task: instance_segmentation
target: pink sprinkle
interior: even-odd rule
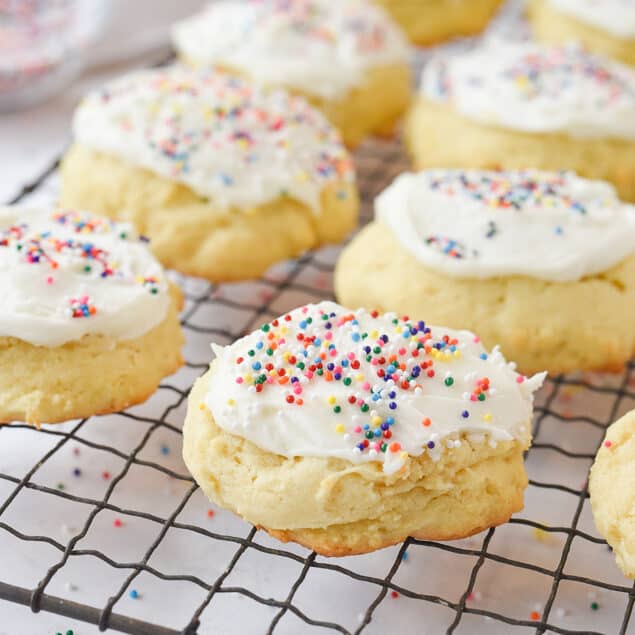
[[[471,401],[476,402],[477,400],[477,399],[476,395],[472,394],[470,398]]]
[[[324,336],[326,340],[332,340],[333,336],[332,332],[328,331]]]
[[[301,394],[302,392],[302,387],[298,384],[296,384],[293,390],[293,392],[297,395]]]
[[[305,375],[308,379],[312,379],[314,374],[312,370],[311,372],[310,370],[306,372]]]
[[[54,280],[55,279],[51,276],[48,276],[46,279],[46,283],[50,285],[53,284]]]
[[[481,342],[481,338],[477,336],[476,335],[473,341],[476,343],[480,343]]]
[[[516,382],[520,384],[524,382],[526,377],[518,375],[516,379]]]
[[[332,349],[329,354],[331,357],[335,357],[337,355],[337,351],[336,349]]]
[[[394,373],[391,378],[395,381],[398,381],[399,379],[399,374],[395,373]]]
[[[353,360],[355,359],[355,354],[352,352],[350,352],[347,354],[347,358],[352,361]]]
[[[362,389],[366,391],[370,390],[371,386],[369,382],[364,382],[362,385]]]
[[[612,447],[612,442],[610,440],[606,440],[604,443],[604,445],[607,449],[608,448]]]
[[[273,384],[274,380],[274,378],[270,376],[266,378],[268,379],[266,380],[268,384]]]
[[[373,366],[377,366],[378,365],[378,361],[377,358],[373,358],[371,361],[371,363]]]
[[[308,312],[308,308],[309,307],[305,306],[303,307],[302,308],[302,313],[305,314]]]
[[[354,432],[360,434],[362,430],[361,426],[357,425],[359,426],[355,426],[353,430]]]
[[[405,355],[406,353],[406,349],[402,347],[403,348],[400,348],[398,352],[400,356],[401,355]]]
[[[236,383],[238,384],[242,384],[243,382],[243,378],[241,377],[237,377],[236,379]]]

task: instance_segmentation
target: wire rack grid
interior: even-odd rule
[[[100,630],[112,629],[137,635],[162,635],[231,632],[213,625],[214,602],[225,594],[242,597],[250,607],[267,607],[254,632],[272,633],[293,632],[383,633],[398,618],[379,615],[394,601],[409,602],[408,610],[398,609],[403,633],[420,632],[426,623],[433,624],[431,633],[518,633],[606,634],[635,632],[632,620],[635,591],[612,568],[612,556],[589,524],[586,475],[606,426],[635,403],[632,363],[620,377],[595,375],[551,378],[539,396],[534,426],[535,442],[527,457],[530,479],[526,511],[507,525],[466,541],[445,544],[409,539],[397,548],[366,557],[364,568],[355,566],[356,559],[328,560],[302,549],[261,539],[262,533],[236,520],[227,532],[188,519],[187,509],[200,492],[180,464],[170,467],[160,460],[148,459],[145,451],[162,432],[178,435],[189,384],[206,369],[210,341],[228,342],[300,302],[331,297],[330,279],[339,249],[327,248],[276,268],[257,283],[214,288],[202,281],[178,277],[187,299],[181,321],[187,337],[185,369],[163,383],[149,403],[113,417],[98,417],[59,426],[44,426],[40,432],[19,423],[0,428],[0,533],[10,537],[19,564],[36,545],[45,545],[56,554],[35,568],[36,583],[27,587],[16,583],[7,567],[0,567],[0,598],[98,625]],[[67,465],[71,446],[78,452],[95,451],[118,459],[118,470],[108,474],[101,495],[87,495],[46,478],[46,468],[62,454]],[[10,511],[28,491],[48,499],[80,504],[87,511],[77,528],[69,528],[62,540],[52,531],[40,534],[23,530]],[[178,624],[144,618],[126,596],[142,578],[185,585],[182,594],[196,588],[198,599]],[[408,166],[397,142],[370,142],[356,155],[363,202],[363,223],[371,217],[370,201],[394,176]],[[146,535],[143,550],[132,560],[118,560],[101,549],[86,547],[85,540],[107,513],[129,522],[141,518],[157,528]],[[214,577],[159,568],[154,559],[170,533],[176,530],[204,542],[205,549],[225,559]],[[77,559],[90,558],[97,577],[103,566],[125,574],[104,603],[75,601],[54,584]],[[139,468],[180,485],[166,513],[141,508],[133,497],[127,506],[117,502],[117,490]],[[354,597],[362,586],[364,602],[354,621],[341,619],[335,607],[313,616],[300,600],[304,590],[321,593],[324,587],[313,580],[316,570],[336,579],[338,591]],[[297,566],[285,593],[275,598],[249,587],[249,574],[237,585],[233,575],[250,553],[264,555],[273,573],[287,561]],[[21,435],[21,447],[37,446],[34,438],[46,438],[50,444],[28,464],[19,460],[23,473],[3,469],[3,448],[11,447],[11,435]],[[12,202],[26,202],[40,197],[51,201],[56,189],[56,162],[25,187]],[[145,424],[145,432],[124,450],[106,436],[95,442],[88,432],[98,425],[121,435],[132,421]],[[598,608],[581,615],[561,606],[578,605],[565,585],[581,585]],[[535,604],[525,601],[520,613],[514,596],[531,596],[535,588]],[[431,565],[418,573],[412,570],[416,554]],[[433,579],[435,557],[444,557],[439,579]],[[215,316],[228,314],[225,326],[215,326]],[[595,576],[599,561],[610,573]],[[552,523],[543,518],[556,509]],[[236,618],[236,633],[241,632],[241,618]],[[518,582],[518,571],[531,577]],[[252,610],[242,603],[241,616]],[[420,577],[426,577],[426,588],[420,588]],[[171,552],[176,560],[184,554]]]

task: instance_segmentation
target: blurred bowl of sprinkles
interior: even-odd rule
[[[82,53],[102,32],[106,18],[107,4],[106,0],[0,0],[0,112],[7,112],[32,106],[62,90],[80,73],[84,57]]]

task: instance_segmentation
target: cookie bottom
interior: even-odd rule
[[[386,9],[404,30],[412,42],[422,46],[435,44],[454,37],[474,35],[482,31],[503,3],[503,0],[465,0],[461,1],[451,0],[377,0],[378,3]]]
[[[635,579],[635,411],[631,411],[608,428],[605,439],[598,453],[590,473],[589,488],[593,517],[598,530],[612,548],[618,565],[627,578]]]
[[[176,371],[183,363],[180,350],[183,342],[178,316],[182,298],[179,290],[174,286],[171,290],[173,300],[164,320],[141,337],[129,340],[117,340],[97,335],[87,335],[80,340],[52,348],[33,345],[15,338],[0,338],[0,422],[24,421],[38,426],[42,423],[56,423],[119,411],[146,400],[157,388],[162,379]]]
[[[239,281],[259,277],[273,264],[299,255],[305,251],[323,244],[340,242],[355,226],[358,218],[359,201],[355,184],[337,181],[325,187],[321,197],[321,209],[318,214],[300,202],[282,197],[251,209],[222,209],[184,185],[161,177],[149,171],[129,164],[117,158],[75,145],[68,152],[61,166],[62,180],[61,204],[66,207],[84,209],[118,220],[132,222],[139,232],[152,238],[151,248],[163,265],[189,275],[205,278],[213,282]]]
[[[614,36],[606,31],[592,26],[554,8],[545,0],[530,0],[528,13],[536,38],[547,43],[564,43],[577,40],[592,52],[602,54],[630,65],[635,65],[635,39],[624,39]]]
[[[379,463],[354,464],[340,459],[313,457],[288,458],[265,451],[243,438],[227,433],[216,425],[210,412],[203,404],[210,376],[210,372],[197,381],[192,391],[185,423],[183,456],[187,466],[206,495],[217,504],[234,512],[283,541],[295,541],[328,557],[365,553],[400,542],[409,536],[425,539],[446,540],[462,538],[507,521],[512,514],[522,509],[527,479],[523,462],[523,452],[529,444],[509,440],[492,447],[487,441],[477,442],[464,439],[461,446],[443,454],[437,463],[425,455],[411,459],[397,474],[385,475]]]
[[[503,129],[474,122],[454,111],[450,105],[436,102],[420,97],[411,111],[406,124],[406,142],[417,169],[453,167],[457,168],[510,169],[534,168],[552,171],[573,170],[583,177],[608,181],[614,184],[622,200],[635,202],[635,141],[605,138],[599,139],[588,139],[576,138],[561,134],[533,134]]]
[[[547,369],[552,373],[563,373],[578,370],[620,370],[635,353],[635,333],[632,326],[635,322],[635,255],[605,273],[569,283],[557,283],[520,276],[474,279],[450,277],[428,268],[402,247],[390,229],[378,222],[373,222],[363,229],[341,255],[335,274],[335,292],[339,302],[346,306],[398,312],[434,324],[473,331],[479,335],[487,348],[499,345],[507,359],[515,361],[521,371],[528,375]]]

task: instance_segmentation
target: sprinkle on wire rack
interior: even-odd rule
[[[159,390],[175,392],[177,399],[155,420],[134,413],[121,413],[123,417],[145,421],[150,426],[135,448],[126,454],[117,448],[83,439],[79,434],[89,420],[79,421],[68,433],[52,427],[41,430],[38,434],[50,435],[56,442],[21,479],[1,472],[0,480],[13,485],[13,489],[0,504],[0,529],[24,543],[45,543],[59,552],[58,562],[44,571],[36,588],[27,589],[3,582],[0,570],[0,598],[28,606],[34,611],[47,611],[98,625],[101,630],[111,629],[137,635],[157,635],[196,634],[202,614],[216,595],[226,593],[237,594],[277,610],[271,622],[263,627],[266,633],[274,633],[281,619],[290,612],[307,625],[318,626],[324,630],[356,635],[369,631],[375,611],[389,594],[395,593],[420,602],[441,605],[453,611],[455,617],[447,629],[448,634],[456,633],[465,615],[477,615],[508,625],[509,632],[533,630],[536,635],[548,633],[603,635],[594,631],[569,630],[550,621],[555,599],[562,581],[581,582],[596,588],[623,594],[626,607],[623,616],[615,616],[615,633],[628,634],[635,602],[635,586],[620,585],[564,573],[574,538],[603,545],[600,540],[577,528],[587,493],[586,485],[577,489],[555,482],[530,481],[531,487],[558,490],[578,500],[571,525],[556,527],[523,518],[513,518],[510,523],[565,537],[557,567],[551,569],[505,557],[488,551],[496,529],[484,533],[479,549],[408,538],[400,548],[385,578],[364,575],[329,561],[317,560],[314,552],[305,557],[280,549],[268,547],[254,541],[257,530],[253,527],[246,537],[218,533],[176,520],[198,487],[190,477],[139,456],[155,431],[163,427],[180,435],[180,430],[166,419],[187,397],[187,392],[165,382]],[[332,297],[330,292],[301,282],[303,272],[309,267],[326,275],[332,273],[332,265],[321,260],[319,253],[310,253],[298,258],[281,280],[265,278],[259,282],[269,289],[266,302],[246,302],[220,297],[209,284],[195,293],[185,291],[190,306],[181,317],[185,332],[200,332],[229,341],[251,330],[274,313],[273,304],[285,291],[291,290],[316,298]],[[538,619],[521,619],[468,604],[482,567],[488,560],[539,573],[551,579],[550,592]],[[294,604],[294,599],[311,569],[324,569],[349,577],[351,582],[370,583],[377,589],[376,595],[364,611],[356,629],[352,631],[335,622],[314,620]],[[179,631],[117,613],[114,607],[142,572],[166,581],[187,582],[200,588],[206,596]],[[121,471],[113,475],[103,497],[96,499],[75,495],[50,485],[35,484],[31,479],[38,470],[70,442],[112,454],[124,462]],[[410,545],[473,557],[475,561],[465,589],[458,601],[414,591],[396,582],[395,577]],[[3,515],[22,490],[35,490],[43,494],[90,506],[91,510],[83,526],[65,546],[51,536],[26,535],[4,520]],[[165,574],[148,563],[170,529],[179,529],[203,536],[211,542],[231,543],[236,549],[223,571],[212,584],[192,575]],[[63,570],[71,556],[93,556],[112,568],[131,571],[115,594],[102,606],[91,606],[70,601],[47,593],[47,587],[56,573]],[[159,533],[148,545],[143,557],[138,562],[117,562],[98,550],[77,548],[78,542],[87,535],[97,515],[104,510],[124,516],[143,518],[161,527]],[[188,486],[179,504],[167,518],[115,505],[110,501],[113,491],[133,466],[143,466],[184,482]],[[240,586],[226,586],[225,582],[247,549],[297,562],[302,569],[283,600],[266,598]],[[374,142],[358,152],[359,180],[364,202],[363,221],[367,222],[371,215],[369,201],[398,173],[408,167],[402,152],[396,143]],[[635,366],[630,364],[617,387],[597,386],[578,379],[560,377],[550,380],[551,392],[543,406],[538,408],[534,429],[536,437],[548,418],[563,419],[552,407],[562,389],[570,386],[609,395],[614,399],[606,420],[583,416],[575,418],[601,430],[615,418],[624,399],[635,399],[628,385]],[[239,332],[202,327],[189,321],[199,308],[206,305],[246,311],[249,315],[249,324]],[[11,202],[20,202],[43,186],[55,172],[59,163],[57,159],[32,182],[26,184]],[[564,457],[592,459],[595,453],[574,453],[554,443],[536,443],[530,452],[540,449],[555,451]],[[0,440],[14,430],[29,430],[28,426],[15,424],[0,428]],[[194,371],[204,372],[206,364],[187,360],[186,365]]]

